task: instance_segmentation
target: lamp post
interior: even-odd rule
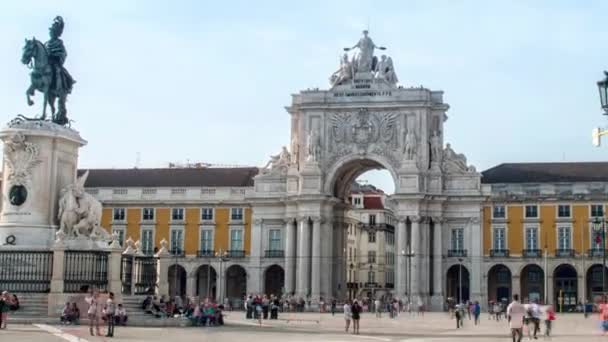
[[[604,112],[604,115],[608,115],[608,71],[604,71],[605,78],[597,82],[598,90],[599,90],[600,100],[601,106]],[[601,136],[608,134],[608,130],[603,130],[600,128],[594,128],[592,132],[592,142],[594,146],[599,147],[601,142]]]
[[[602,294],[605,295],[606,293],[606,249],[605,239],[606,233],[606,226],[604,220],[596,217],[593,222],[593,229],[596,234],[601,234],[601,243],[603,263],[602,274]]]
[[[408,250],[407,254],[405,250],[401,251],[402,256],[407,258],[407,287],[408,305],[411,305],[411,259],[414,255],[414,251],[411,250],[411,246],[408,246]]]
[[[350,282],[349,291],[349,300],[352,300],[353,298],[354,286],[354,273],[353,275],[354,264],[351,262],[349,266],[350,270],[349,275],[350,275],[349,284]]]
[[[462,264],[463,260],[462,258],[458,258],[459,264],[459,303],[461,303],[463,302],[462,293]]]
[[[222,267],[224,262],[229,261],[228,256],[227,258],[228,252],[223,250],[224,249],[220,249],[220,250],[216,255],[220,264],[219,270],[220,268],[220,270],[218,278],[219,280],[219,294],[218,303],[222,303],[223,301],[223,292],[222,279],[223,271]]]

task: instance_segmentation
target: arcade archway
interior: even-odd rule
[[[488,300],[491,300],[501,302],[508,302],[511,296],[512,290],[512,286],[511,281],[512,277],[511,272],[507,266],[501,264],[497,264],[492,267],[488,272]]]
[[[470,278],[468,269],[462,264],[458,264],[450,267],[447,272],[446,283],[446,294],[448,298],[454,298],[458,302],[467,302],[470,298]]]
[[[173,265],[169,266],[168,270],[169,296],[172,298],[176,296],[185,297],[186,291],[186,273],[185,268],[178,264]]]
[[[197,281],[196,290],[196,294],[201,298],[216,298],[217,290],[217,274],[214,268],[207,265],[202,265],[197,269],[197,273],[196,277]]]
[[[229,299],[233,304],[234,307],[240,307],[243,299],[247,293],[247,275],[246,271],[242,266],[238,265],[233,265],[226,269],[225,273],[226,279],[226,290],[225,297]]]
[[[545,301],[544,292],[544,273],[543,269],[539,266],[535,264],[529,264],[524,267],[521,272],[520,277],[521,296],[521,300],[525,302],[532,301],[543,302]]]
[[[282,267],[278,265],[272,265],[265,270],[264,277],[264,293],[269,296],[273,295],[279,297],[283,294],[285,282],[285,275],[284,271]]]
[[[560,264],[554,271],[554,301],[557,305],[557,308],[561,311],[568,311],[574,309],[577,303],[578,298],[577,285],[577,271],[571,264]]]
[[[590,267],[587,271],[586,278],[586,289],[587,299],[593,302],[596,302],[601,299],[603,292],[608,289],[608,267],[606,274],[606,279],[604,279],[604,273],[602,269],[603,268],[601,264],[595,264]]]

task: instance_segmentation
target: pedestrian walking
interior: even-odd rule
[[[605,296],[603,297],[603,301],[599,306],[599,317],[601,324],[602,333],[605,335],[608,333],[608,308],[607,297]]]
[[[382,309],[380,300],[378,299],[377,298],[374,302],[374,307],[376,315],[376,318],[381,318]]]
[[[97,336],[102,336],[100,329],[99,323],[98,304],[98,292],[92,289],[91,288],[89,296],[85,298],[85,300],[89,306],[87,312],[89,320],[89,329],[91,336],[96,336],[93,329],[94,327],[96,332]]]
[[[115,307],[114,298],[114,293],[110,291],[108,298],[106,302],[105,313],[105,318],[107,322],[107,330],[106,337],[112,337],[114,336],[114,332],[115,320],[114,318],[116,309]]]
[[[533,338],[537,340],[537,333],[540,332],[540,323],[541,315],[540,308],[535,299],[530,305],[530,311],[531,321],[533,325]]]
[[[332,316],[334,316],[336,311],[337,303],[336,299],[334,299],[336,298],[332,299],[331,304],[331,312]]]
[[[478,301],[475,301],[473,305],[473,312],[474,320],[474,324],[477,325],[480,323],[480,317],[481,309],[480,305]]]
[[[455,318],[456,316],[457,329],[463,327],[463,323],[465,312],[464,304],[462,303],[455,305]]]
[[[552,323],[556,318],[555,312],[552,306],[548,305],[545,310],[545,335],[543,335],[547,338],[551,336]]]
[[[357,301],[356,299],[352,304],[351,309],[353,325],[353,334],[359,334],[360,320],[360,314],[362,310],[362,308]]]
[[[8,314],[10,310],[10,307],[12,303],[12,298],[7,291],[4,291],[0,296],[0,329],[5,329],[7,328],[8,318]]]
[[[352,314],[350,302],[346,301],[343,307],[344,318],[345,320],[345,332],[347,333],[349,332],[350,324],[352,318]]]
[[[513,295],[513,300],[507,308],[507,314],[513,342],[521,342],[523,337],[523,321],[526,311],[523,305],[519,301],[519,296],[516,294]]]

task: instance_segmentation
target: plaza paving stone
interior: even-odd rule
[[[342,315],[318,314],[311,313],[299,314],[282,314],[279,321],[264,321],[261,327],[254,321],[244,319],[244,314],[239,312],[228,313],[225,327],[207,328],[157,328],[135,327],[117,327],[115,339],[88,336],[88,328],[83,326],[73,327],[53,326],[62,330],[63,338],[30,325],[11,325],[7,331],[0,330],[0,341],[37,341],[52,342],[69,340],[82,342],[91,341],[163,341],[167,342],[190,341],[234,342],[241,341],[255,342],[260,341],[269,342],[280,341],[309,342],[326,341],[330,342],[353,341],[398,341],[411,342],[510,341],[509,332],[506,321],[496,322],[483,315],[480,325],[475,326],[472,321],[465,320],[465,328],[455,329],[455,320],[450,320],[446,314],[438,313],[428,313],[423,317],[411,317],[405,313],[395,320],[385,317],[378,319],[370,314],[364,314],[361,321],[360,335],[346,334],[343,329]],[[608,337],[600,336],[596,316],[586,319],[581,315],[559,315],[555,324],[553,341],[606,341]],[[540,335],[539,340],[545,339]]]

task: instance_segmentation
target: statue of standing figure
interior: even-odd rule
[[[412,160],[415,158],[416,152],[416,137],[414,132],[410,130],[406,133],[405,140],[405,150],[406,160]]]
[[[368,35],[368,31],[364,29],[363,35],[357,43],[353,47],[349,48],[344,48],[345,51],[350,51],[351,49],[358,48],[359,50],[358,54],[354,59],[354,64],[356,72],[373,72],[376,68],[376,61],[374,57],[374,49],[377,48],[381,50],[385,50],[387,48],[380,46],[376,46],[372,39]]]
[[[308,153],[306,161],[313,162],[318,162],[320,158],[321,151],[320,144],[320,139],[316,131],[314,128],[309,132],[307,140],[308,149]]]
[[[44,94],[43,107],[43,112],[40,120],[46,120],[46,106],[49,105],[51,109],[52,121],[57,124],[66,125],[69,121],[67,117],[67,111],[66,107],[67,95],[71,93],[73,85],[75,81],[64,66],[65,61],[67,57],[67,52],[62,40],[60,38],[64,29],[64,22],[62,17],[58,16],[54,20],[52,25],[49,29],[50,39],[44,44],[34,38],[30,40],[26,39],[21,61],[31,69],[31,84],[26,92],[27,102],[31,107],[34,103],[30,97],[34,95],[36,90]],[[56,113],[55,103],[57,99],[58,109]]]
[[[443,153],[443,150],[440,137],[437,131],[434,131],[433,134],[430,139],[431,151],[431,161],[440,161],[441,157]]]

